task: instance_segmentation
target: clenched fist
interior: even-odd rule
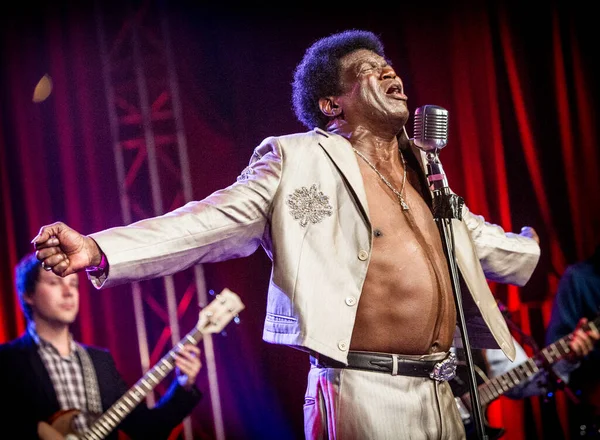
[[[100,265],[102,257],[102,253],[96,242],[91,238],[83,235],[61,222],[57,222],[42,227],[37,235],[31,242],[34,246],[36,250],[36,257],[42,263],[42,267],[48,271],[52,271],[57,275],[63,277],[82,270],[87,267]]]

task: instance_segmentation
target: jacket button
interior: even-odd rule
[[[345,303],[349,306],[352,306],[356,304],[356,298],[350,296],[345,299]]]
[[[338,343],[338,348],[342,351],[346,351],[348,348],[348,344],[346,342],[342,341]]]
[[[363,250],[360,250],[358,254],[358,256],[359,260],[363,261],[367,260],[369,255],[367,251]]]

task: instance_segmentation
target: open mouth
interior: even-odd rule
[[[396,84],[393,84],[387,89],[386,94],[392,96],[397,99],[406,100],[407,100],[407,96],[403,93],[402,87]]]

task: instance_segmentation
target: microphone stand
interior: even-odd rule
[[[438,156],[438,149],[426,153],[427,163],[427,176],[433,195],[433,215],[439,231],[450,272],[457,314],[458,322],[460,327],[465,357],[468,369],[468,380],[470,392],[472,417],[474,417],[477,434],[477,438],[481,440],[488,440],[487,435],[485,431],[472,355],[468,338],[462,303],[462,299],[458,271],[455,256],[454,232],[452,224],[452,219],[462,220],[462,209],[464,201],[461,197],[451,192],[448,185],[443,168]]]

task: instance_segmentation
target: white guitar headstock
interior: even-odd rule
[[[230,321],[238,316],[239,312],[245,308],[238,295],[226,288],[218,294],[215,297],[205,308],[201,310],[197,327],[203,333],[220,333]]]

